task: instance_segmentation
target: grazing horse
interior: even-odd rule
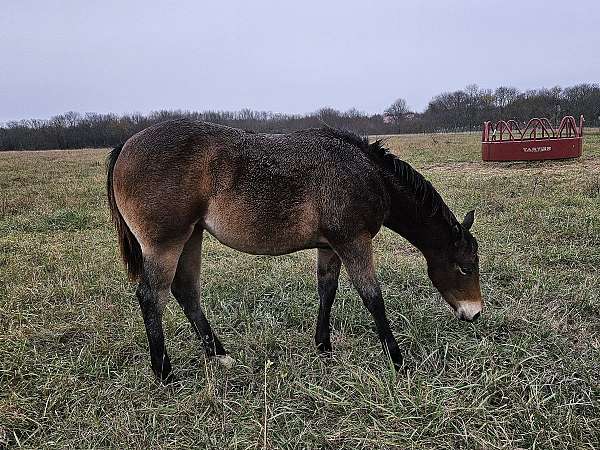
[[[402,355],[390,328],[373,261],[372,240],[383,225],[401,235],[422,252],[427,262],[429,277],[460,320],[472,321],[478,318],[483,306],[479,283],[477,243],[469,230],[475,218],[472,210],[460,223],[433,187],[420,173],[385,149],[380,141],[372,143],[351,133],[327,127],[284,134],[258,134],[216,124],[181,119],[156,124],[136,134],[111,152],[108,158],[107,190],[110,209],[118,234],[122,257],[130,278],[138,283],[136,293],[143,315],[154,373],[161,380],[170,381],[171,365],[165,348],[162,321],[163,310],[171,292],[181,306],[203,344],[208,356],[219,358],[226,365],[232,362],[202,311],[199,280],[203,234],[205,230],[226,246],[251,254],[280,255],[311,248],[317,248],[317,276],[320,301],[315,339],[319,352],[331,352],[330,315],[342,262],[359,295],[375,321],[378,337],[396,368],[402,366]]]

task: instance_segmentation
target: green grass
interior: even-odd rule
[[[3,153],[0,160],[0,447],[223,448],[313,448],[317,449],[498,448],[599,448],[600,436],[600,134],[587,135],[582,159],[563,162],[485,164],[479,161],[478,134],[398,136],[390,138],[387,145],[430,178],[458,216],[474,207],[478,209],[474,232],[479,241],[486,310],[476,325],[458,322],[447,311],[426,276],[423,257],[398,236],[384,230],[375,241],[377,265],[391,322],[406,356],[408,375],[395,375],[384,359],[369,317],[344,273],[333,313],[333,357],[317,357],[312,343],[317,307],[313,250],[277,258],[242,255],[208,238],[204,250],[203,273],[205,310],[225,345],[239,363],[230,372],[206,359],[189,325],[174,300],[169,304],[165,319],[167,343],[179,383],[165,387],[155,383],[150,370],[145,333],[138,306],[118,258],[115,237],[105,208],[103,150]]]

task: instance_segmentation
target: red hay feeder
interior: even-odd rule
[[[584,118],[581,114],[578,127],[573,116],[567,116],[562,119],[558,128],[554,128],[546,118],[534,118],[530,120],[522,132],[515,120],[499,121],[494,124],[490,122],[484,122],[482,137],[482,160],[487,161],[513,161],[559,159],[574,158],[580,157],[582,152],[583,128]]]

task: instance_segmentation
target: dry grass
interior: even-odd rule
[[[473,230],[480,241],[483,291],[488,303],[483,319],[475,325],[456,322],[447,312],[425,275],[423,258],[400,238],[385,230],[377,239],[377,264],[393,327],[405,351],[410,373],[397,377],[383,359],[367,313],[344,275],[334,310],[333,358],[321,359],[313,351],[312,338],[317,306],[312,251],[276,258],[243,256],[207,238],[203,271],[206,312],[239,365],[229,372],[206,360],[181,311],[172,301],[166,316],[167,342],[180,383],[166,387],[155,384],[149,368],[144,329],[138,308],[117,257],[115,239],[104,204],[104,151],[0,153],[0,446],[101,448],[261,448],[380,449],[397,448],[598,448],[600,444],[600,275],[600,185],[599,180],[600,134],[587,135],[583,159],[566,162],[484,164],[479,161],[478,134],[400,136],[390,138],[387,145],[430,177],[453,209],[460,214],[475,206],[479,213]]]

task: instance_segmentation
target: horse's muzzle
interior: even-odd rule
[[[459,320],[470,322],[474,322],[480,317],[483,306],[481,302],[460,302],[454,313]]]

